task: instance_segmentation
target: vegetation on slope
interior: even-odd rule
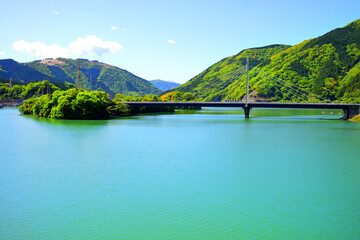
[[[160,94],[161,91],[144,79],[140,78],[125,70],[106,64],[95,61],[89,61],[83,58],[80,62],[81,76],[82,82],[82,87],[87,90],[99,90],[104,91],[114,97],[118,93],[126,95],[139,95],[143,96],[147,94]],[[77,72],[77,60],[74,60],[61,58],[57,60],[63,63],[61,67],[73,81],[75,81]]]
[[[27,66],[24,64],[19,63],[11,59],[3,59],[5,60],[0,60],[0,78],[7,79],[8,81],[11,77],[14,81],[25,83],[38,81],[47,80],[49,77],[45,74],[34,69],[29,66]],[[59,82],[59,80],[55,79],[52,77],[50,77],[49,81],[54,82]]]
[[[275,45],[263,48],[245,50],[237,55],[224,59],[217,63],[186,83],[175,89],[182,92],[193,92],[196,98],[200,97],[204,100],[243,100],[245,95],[246,79],[243,68],[246,57],[250,57],[251,70],[249,73],[251,98],[256,101],[291,101],[304,102],[315,101],[315,102],[327,100],[360,103],[360,19],[342,28],[336,29],[324,35],[314,39],[305,41],[292,47]]]
[[[13,83],[13,86],[10,88],[8,83],[5,81],[0,81],[0,100],[9,100],[22,99],[26,99],[38,96],[45,94],[49,92],[51,93],[58,90],[63,89],[69,89],[75,87],[73,84],[64,83],[60,84],[59,83],[60,87],[56,85],[45,80],[45,81],[25,84],[17,82]]]
[[[160,94],[161,90],[158,89],[153,85],[144,79],[140,78],[125,70],[106,64],[95,61],[91,61],[84,59],[80,59],[81,83],[83,89],[90,90],[104,91],[114,97],[118,92],[127,95],[133,95]],[[50,79],[50,82],[66,83],[64,82],[75,83],[77,76],[77,60],[61,58],[57,59],[48,59],[41,61],[36,61],[22,64],[10,59],[4,60],[0,60],[0,77],[7,79],[13,78],[13,80],[25,83]]]
[[[252,67],[265,62],[272,56],[290,47],[286,45],[273,45],[259,48],[246,49],[235,55],[224,59],[213,65],[207,69],[184,84],[173,90],[183,92],[190,92],[194,94],[196,98],[200,98],[205,101],[212,101],[221,100],[225,98],[224,92],[227,87],[241,76],[245,74],[246,57],[252,58]]]
[[[360,20],[357,21],[343,28],[336,29],[322,36],[312,40],[306,41],[272,57],[271,61],[268,65],[255,69],[252,73],[253,88],[260,96],[277,101],[283,100],[294,100],[298,101],[305,100],[300,98],[299,94],[295,94],[294,91],[286,91],[284,85],[279,82],[279,79],[287,81],[308,91],[316,94],[323,98],[331,100],[338,100],[346,102],[360,102],[358,87],[359,81],[360,42],[360,28],[353,28]],[[271,74],[272,78],[267,76],[266,74]],[[284,87],[279,89],[279,85]]]

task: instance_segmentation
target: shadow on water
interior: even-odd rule
[[[154,118],[154,121],[160,118],[179,118],[187,118],[208,119],[216,120],[225,119],[233,121],[244,121],[248,122],[252,120],[259,121],[261,120],[266,121],[270,120],[273,121],[300,121],[323,120],[335,120],[342,117],[342,112],[338,110],[307,109],[252,109],[250,115],[250,119],[245,119],[243,109],[239,108],[204,108],[201,110],[177,110],[173,112],[147,113],[139,114],[132,116],[124,116],[106,120],[70,120],[56,119],[42,118],[30,115],[22,115],[23,118],[35,120],[37,122],[43,124],[47,124],[63,126],[67,126],[73,128],[83,128],[127,124],[132,120],[144,120],[144,118]]]
[[[267,108],[265,109],[257,108],[251,110],[250,115],[250,120],[261,120],[259,119],[268,120],[330,120],[336,120],[342,117],[343,115],[342,111],[336,110],[309,109],[271,109]],[[195,111],[190,114],[202,115],[220,116],[228,118],[232,115],[236,118],[241,119],[245,119],[243,109],[239,108],[204,108],[200,111]],[[182,111],[179,111],[179,114],[187,114]]]
[[[109,124],[109,120],[77,120],[59,119],[43,118],[34,116],[32,115],[24,115],[20,114],[23,118],[35,120],[37,122],[43,124],[47,124],[63,126],[65,125],[77,128],[95,126],[93,127],[101,126],[105,126]]]

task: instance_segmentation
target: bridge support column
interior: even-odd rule
[[[353,106],[355,107],[351,107],[343,109],[344,113],[344,114],[343,118],[340,118],[346,120],[354,117],[359,114],[360,114],[360,108]]]
[[[250,114],[250,111],[251,107],[246,106],[244,107],[243,107],[245,115],[245,118],[248,119]]]

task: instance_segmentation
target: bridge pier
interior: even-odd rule
[[[355,106],[351,106],[347,108],[344,108],[343,110],[344,114],[342,118],[341,119],[345,120],[350,119],[354,117],[359,114],[360,114],[360,108]]]
[[[251,107],[246,106],[244,107],[243,107],[245,115],[245,118],[248,119],[250,114],[250,111]]]

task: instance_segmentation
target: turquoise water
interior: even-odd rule
[[[332,120],[340,116],[338,111],[320,110],[252,110],[253,119],[245,120],[241,109],[206,109],[199,111],[181,111],[174,114],[145,115],[105,121],[79,121],[42,119],[20,115],[16,109],[1,109],[0,117],[0,239],[360,239],[360,123]]]

